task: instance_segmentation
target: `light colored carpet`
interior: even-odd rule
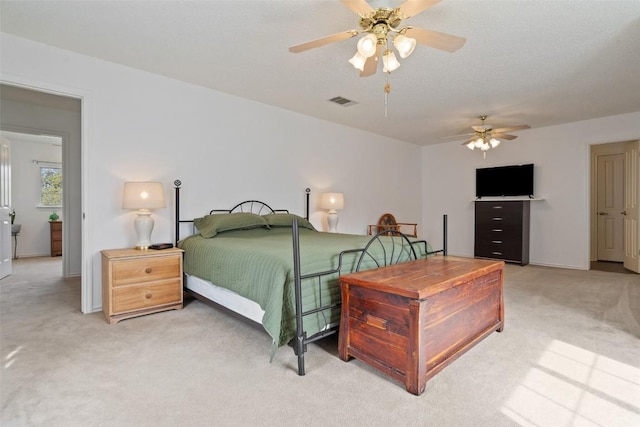
[[[338,358],[336,337],[308,347],[306,377],[296,376],[296,358],[289,347],[280,348],[269,365],[270,338],[263,331],[222,311],[193,300],[182,310],[160,313],[107,325],[101,313],[86,315],[80,313],[80,280],[59,278],[59,260],[17,259],[13,275],[0,281],[1,357],[1,426],[280,426],[285,425],[352,426],[640,426],[640,277],[636,275],[507,265],[505,288],[506,324],[503,333],[495,332],[429,381],[422,396],[412,396],[400,385],[355,360],[345,363]]]

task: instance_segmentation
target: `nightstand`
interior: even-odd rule
[[[178,248],[155,250],[119,249],[102,251],[102,282],[103,312],[107,321],[111,324],[116,323],[121,320],[166,310],[179,309],[183,308],[183,277],[182,256],[183,250]]]

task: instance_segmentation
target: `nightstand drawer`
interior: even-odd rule
[[[182,298],[182,283],[180,279],[176,279],[170,283],[165,282],[161,283],[135,286],[121,287],[113,290],[113,311],[117,313],[121,313],[173,303],[180,303]]]
[[[176,255],[171,257],[166,257],[139,259],[124,260],[113,264],[113,286],[116,287],[120,286],[180,277],[181,273],[180,263],[181,261],[181,255]]]

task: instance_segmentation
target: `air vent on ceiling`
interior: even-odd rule
[[[340,96],[336,96],[336,97],[330,99],[329,101],[337,104],[343,106],[348,106],[353,105],[358,103],[356,102]]]

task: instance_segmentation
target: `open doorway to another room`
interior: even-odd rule
[[[47,274],[57,271],[57,277],[64,279],[74,278],[73,282],[80,282],[83,269],[82,228],[82,101],[78,98],[1,83],[0,88],[0,98],[2,113],[0,127],[3,141],[11,140],[11,210],[15,211],[14,224],[21,225],[20,233],[12,237],[11,248],[17,258],[15,264],[23,267],[15,270],[11,280],[20,280],[15,273],[37,270],[34,263],[40,261]],[[85,301],[76,301],[81,310],[87,311]]]
[[[629,142],[618,142],[591,146],[591,269],[604,271],[624,273],[635,273],[624,266],[625,258],[625,217],[627,213],[625,207],[625,174],[627,173],[625,163],[625,152]]]
[[[62,229],[64,218],[63,194],[62,137],[53,135],[38,135],[3,131],[1,136],[11,142],[11,167],[12,249],[13,259],[29,257],[59,257],[63,256],[62,245]],[[62,275],[62,263],[60,258],[60,275]]]

